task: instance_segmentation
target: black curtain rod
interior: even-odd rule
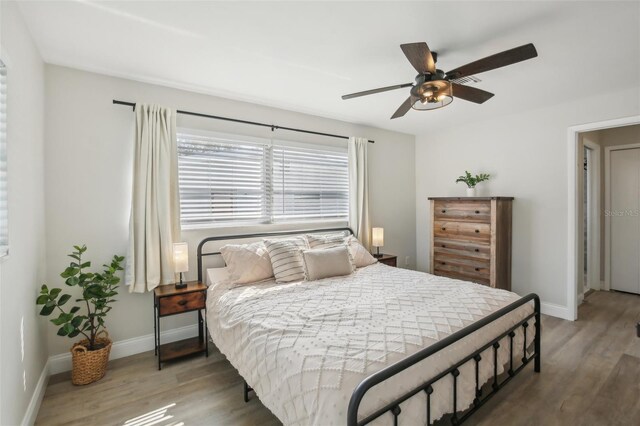
[[[272,131],[278,130],[284,130],[317,135],[345,139],[349,139],[348,136],[339,135],[294,128],[293,128],[257,122],[237,119],[219,116],[200,113],[181,110],[175,111],[179,114],[215,119],[233,122],[258,126],[271,128]],[[113,100],[113,104],[129,106],[135,111],[136,103],[121,101],[117,100]],[[376,143],[372,140],[368,140],[369,143]]]

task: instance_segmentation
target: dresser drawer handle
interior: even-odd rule
[[[446,248],[446,245],[444,244],[441,245],[442,248]]]
[[[475,271],[480,271],[480,268],[475,268]]]
[[[446,262],[441,262],[442,265],[446,265]]]
[[[477,248],[473,251],[477,252],[481,251]]]
[[[183,300],[185,299],[178,301],[178,305],[183,306],[187,304],[188,302],[188,300]]]
[[[479,233],[481,231],[477,229],[476,228],[475,233]]]
[[[480,214],[480,211],[478,210],[475,211],[476,214]]]
[[[446,213],[446,210],[442,210],[441,213],[444,213],[442,214]]]
[[[444,231],[446,230],[446,227],[442,227],[441,230]]]

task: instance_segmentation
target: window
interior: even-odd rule
[[[251,224],[261,224],[312,221],[346,221],[348,214],[348,165],[346,148],[327,147],[226,135],[204,133],[188,130],[180,130],[177,135],[181,217],[182,228]]]
[[[8,205],[7,182],[7,91],[6,68],[4,63],[0,60],[0,257],[7,255],[9,250],[8,233]]]

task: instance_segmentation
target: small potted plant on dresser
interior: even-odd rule
[[[490,176],[489,174],[481,173],[474,176],[469,172],[465,170],[465,175],[459,176],[455,183],[464,182],[467,186],[467,197],[476,197],[476,185],[481,182],[489,180]]]
[[[80,334],[86,338],[72,345],[72,384],[83,385],[97,381],[105,375],[112,343],[105,327],[105,319],[117,294],[116,290],[120,279],[116,274],[123,269],[121,265],[125,257],[113,256],[110,265],[105,265],[102,273],[87,272],[92,263],[81,258],[88,248],[84,246],[74,246],[75,251],[68,255],[74,261],[60,274],[68,287],[80,287],[81,297],[74,300],[82,306],[65,306],[72,296],[68,294],[63,294],[60,288],[49,288],[44,284],[36,301],[36,305],[43,305],[39,315],[50,316],[55,312],[60,314],[50,322],[59,327],[57,335],[74,338]]]

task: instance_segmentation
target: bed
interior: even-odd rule
[[[220,277],[220,270],[203,269],[201,257],[220,253],[202,251],[210,241],[294,234],[288,232],[207,238],[198,247],[199,279],[205,271],[209,287],[207,294],[207,325],[212,340],[245,380],[245,401],[250,390],[286,425],[404,425],[427,424],[444,417],[454,424],[463,422],[532,360],[536,372],[540,371],[540,309],[538,297],[534,294],[521,298],[513,293],[476,284],[378,264],[360,268],[351,275],[304,282],[277,284],[273,281],[237,286]]]

